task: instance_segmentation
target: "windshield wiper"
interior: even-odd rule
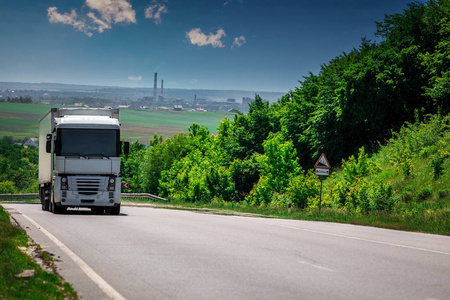
[[[84,158],[86,159],[88,158],[84,155],[79,153],[65,153],[61,155],[64,156],[79,156]]]

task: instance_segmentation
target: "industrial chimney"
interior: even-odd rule
[[[161,98],[163,98],[163,80],[161,80]]]
[[[153,101],[157,101],[156,97],[157,93],[157,72],[155,72],[154,77],[154,84],[153,97]]]

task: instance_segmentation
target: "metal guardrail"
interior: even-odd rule
[[[0,194],[0,200],[5,199],[10,199],[8,198],[17,199],[22,199],[35,198],[39,198],[39,194],[37,193],[30,193],[26,194]]]
[[[164,198],[154,195],[146,193],[121,193],[121,197],[124,198],[147,198],[160,201],[169,201],[168,199]],[[12,199],[17,200],[22,199],[39,198],[39,193],[29,193],[27,194],[0,194],[0,201],[6,199]]]
[[[121,197],[124,198],[149,198],[154,200],[163,201],[169,201],[168,199],[164,198],[154,195],[146,193],[121,193]]]

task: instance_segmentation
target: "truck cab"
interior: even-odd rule
[[[120,138],[119,109],[84,109],[54,108],[40,120],[40,141],[45,141],[45,147],[40,146],[39,161],[39,173],[40,195],[42,208],[59,214],[71,207],[87,207],[99,213],[106,212],[115,215],[120,214],[121,192],[121,180],[119,176],[122,145]],[[128,143],[125,143],[125,152],[128,152]]]

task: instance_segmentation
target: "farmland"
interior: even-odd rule
[[[179,111],[128,110],[127,108],[120,111],[120,119],[122,126],[122,138],[129,141],[134,141],[138,140],[142,143],[146,143],[153,137],[154,133],[162,135],[166,138],[181,132],[187,132],[188,128],[194,123],[205,126],[213,133],[217,132],[217,127],[222,119],[226,117],[232,119],[234,114],[219,112],[201,112]],[[41,104],[30,104],[10,103],[0,102],[0,137],[7,136],[11,136],[15,139],[22,139],[38,136],[38,126],[39,120],[52,106]]]

